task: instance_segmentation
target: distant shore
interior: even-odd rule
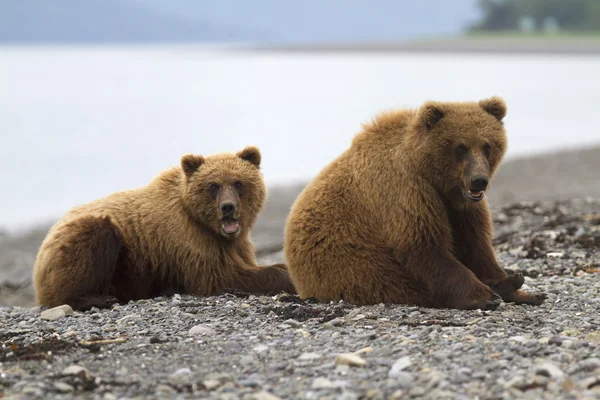
[[[447,53],[522,54],[571,55],[583,55],[596,56],[600,55],[600,36],[571,36],[547,37],[539,36],[527,37],[507,35],[508,36],[467,36],[458,38],[417,40],[413,41],[390,41],[343,43],[327,43],[247,46],[237,49],[242,51],[247,50],[261,52],[296,53],[310,52],[329,53],[329,52],[342,53],[350,52],[355,53]]]

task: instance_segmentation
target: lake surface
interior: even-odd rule
[[[0,194],[0,226],[17,229],[33,223],[55,219],[72,206],[121,190],[143,185],[164,169],[178,163],[182,154],[189,152],[205,154],[238,150],[249,144],[260,146],[263,154],[263,171],[267,183],[277,184],[309,179],[348,146],[361,124],[386,108],[416,107],[426,100],[476,100],[496,94],[505,97],[509,109],[506,124],[509,136],[509,157],[600,142],[597,117],[600,106],[600,57],[450,54],[343,54],[248,54],[193,47],[72,48],[66,47],[0,47],[0,168],[3,188]]]

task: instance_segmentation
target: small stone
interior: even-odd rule
[[[335,327],[341,326],[343,324],[343,320],[339,318],[334,318],[328,322],[329,324]]]
[[[403,397],[405,393],[403,390],[395,390],[397,391],[393,392],[389,399],[390,400],[401,400]]]
[[[590,333],[586,335],[585,340],[591,342],[599,343],[600,345],[600,331],[593,331],[595,332],[590,332]]]
[[[183,369],[179,369],[172,374],[171,373],[171,377],[177,377],[187,375],[189,375],[193,372],[188,368],[181,368]]]
[[[554,364],[550,362],[542,362],[542,363],[535,365],[533,369],[536,374],[539,375],[551,378],[555,380],[560,380],[564,379],[564,373],[559,367]]]
[[[564,253],[562,252],[550,252],[545,255],[549,258],[562,258],[564,255]]]
[[[409,392],[410,397],[419,397],[423,396],[426,392],[426,391],[424,388],[417,386],[410,389]]]
[[[527,340],[528,339],[523,336],[513,336],[509,338],[509,340],[514,341],[518,343],[523,343],[527,341]]]
[[[335,365],[347,365],[357,367],[363,367],[367,365],[367,362],[359,356],[355,354],[351,353],[345,353],[337,355],[335,361]]]
[[[259,354],[268,350],[269,350],[269,347],[263,344],[259,344],[253,347],[253,351],[254,351]]]
[[[210,336],[215,335],[216,333],[212,328],[202,325],[197,325],[190,328],[189,333],[188,331],[189,336],[205,336],[203,335]]]
[[[205,390],[211,391],[216,389],[222,385],[221,381],[212,379],[208,379],[210,380],[204,380],[202,383],[202,385],[207,389]]]
[[[284,320],[284,324],[294,328],[297,328],[303,325],[300,322],[293,319],[289,319],[285,321]]]
[[[104,394],[102,398],[104,400],[117,400],[117,397],[113,394],[109,392],[108,392]],[[159,386],[161,386],[160,384]]]
[[[322,389],[331,389],[336,387],[329,379],[318,377],[313,382],[311,386],[312,389],[317,389],[315,390]]]
[[[579,386],[583,388],[584,389],[591,389],[596,387],[600,387],[600,376],[593,376],[595,377],[590,377],[586,378],[579,382]]]
[[[305,361],[310,360],[315,360],[321,358],[321,354],[308,352],[309,353],[304,353],[299,356],[298,359],[301,360]]]
[[[411,362],[409,357],[405,356],[400,358],[394,362],[394,363],[391,367],[388,373],[388,377],[390,378],[394,378],[399,375],[399,371],[400,372],[407,368],[411,366]]]
[[[57,320],[62,318],[68,315],[72,315],[74,310],[68,305],[62,305],[43,311],[40,315],[40,319],[51,321]]]
[[[448,360],[451,356],[450,352],[446,351],[439,350],[435,352],[432,355],[434,359],[440,362],[444,362]]]
[[[27,386],[22,390],[22,394],[28,395],[34,397],[43,397],[44,393],[39,387],[33,386]]]
[[[177,391],[172,387],[168,385],[162,384],[158,384],[155,390],[155,393],[168,397],[176,395]]]
[[[576,364],[575,367],[576,371],[582,371],[591,372],[600,369],[600,358],[598,358],[592,357],[581,361]]]
[[[254,393],[251,397],[252,400],[281,400],[280,397],[276,396],[265,391],[259,391],[261,392]]]
[[[62,375],[68,376],[73,375],[78,375],[83,374],[90,377],[92,376],[89,371],[85,368],[81,366],[77,365],[72,365],[62,370]]]
[[[63,393],[69,393],[74,391],[74,387],[66,383],[58,381],[54,383],[54,387],[58,392]]]
[[[388,374],[389,377],[394,379],[395,383],[397,383],[400,387],[407,388],[414,382],[414,378],[412,374],[408,372],[404,371],[397,371],[393,373],[393,377]]]

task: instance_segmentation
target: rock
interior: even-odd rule
[[[403,397],[405,393],[403,390],[395,390],[397,391],[393,392],[389,399],[390,400],[401,400]]]
[[[321,354],[309,352],[308,353],[304,353],[299,356],[298,359],[303,361],[314,360],[321,358]]]
[[[317,377],[312,383],[311,388],[316,390],[323,389],[331,389],[336,387],[330,380],[322,377]]]
[[[40,319],[45,320],[52,321],[60,319],[68,315],[72,315],[74,310],[68,305],[62,305],[43,311],[40,315]]]
[[[27,386],[22,390],[22,394],[34,397],[42,398],[44,396],[44,392],[41,388],[34,386]]]
[[[590,333],[586,335],[585,340],[591,342],[599,343],[600,345],[600,331],[593,331],[595,332],[590,332]]]
[[[284,322],[283,324],[287,325],[294,328],[297,328],[302,326],[302,323],[299,322],[293,319],[289,319],[285,321]]]
[[[190,328],[190,329],[188,333],[189,336],[211,336],[216,334],[216,333],[212,328],[202,325],[197,325]]]
[[[205,390],[211,391],[216,389],[222,385],[222,382],[218,380],[212,379],[208,379],[210,380],[204,380],[202,383],[202,385],[207,389]]]
[[[54,387],[56,390],[57,391],[61,393],[69,393],[74,391],[74,387],[66,383],[58,381],[54,383]]]
[[[82,375],[88,377],[92,377],[92,374],[85,368],[81,366],[77,365],[72,365],[62,370],[62,375],[67,376],[78,375]]]
[[[353,353],[344,353],[336,356],[335,361],[335,365],[347,365],[357,367],[363,367],[367,365],[367,362],[359,356]]]
[[[280,397],[274,395],[265,391],[262,391],[255,393],[251,396],[251,400],[281,400]]]
[[[411,373],[404,371],[395,371],[392,375],[391,373],[391,369],[388,374],[389,378],[392,378],[396,384],[398,384],[400,387],[407,388],[413,383],[415,379]]]
[[[551,378],[555,380],[560,380],[564,379],[565,374],[559,367],[554,364],[550,362],[542,362],[542,363],[535,365],[533,369],[536,374],[539,375]]]
[[[259,344],[253,347],[253,351],[254,351],[259,354],[268,350],[269,350],[269,347],[263,344]]]
[[[161,384],[159,384],[155,389],[155,393],[160,396],[169,397],[176,396],[177,392],[174,388],[169,385]]]
[[[589,372],[596,371],[594,370],[600,369],[600,358],[598,358],[592,357],[581,361],[576,364],[573,368],[574,372],[582,371]]]
[[[400,358],[394,362],[394,363],[391,367],[388,373],[388,377],[393,378],[395,378],[399,372],[400,372],[407,368],[412,364],[409,357],[405,356]]]

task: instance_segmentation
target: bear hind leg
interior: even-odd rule
[[[119,301],[114,296],[110,295],[110,286],[122,247],[120,236],[117,230],[107,217],[101,218],[88,216],[74,220],[63,226],[56,240],[48,243],[42,251],[47,253],[43,258],[40,273],[36,273],[35,278],[36,290],[39,303],[49,306],[68,304],[75,310],[86,310],[93,307],[106,308]]]

